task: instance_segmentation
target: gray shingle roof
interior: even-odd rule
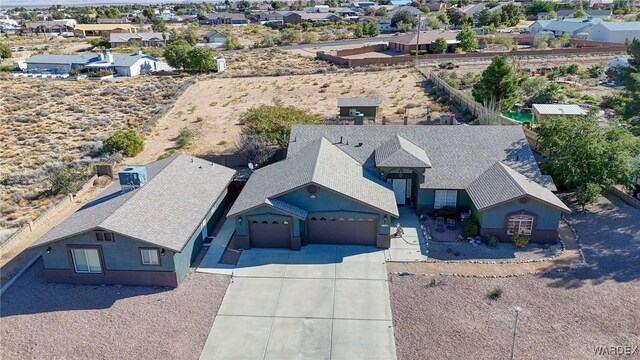
[[[175,251],[181,251],[193,234],[199,229],[201,222],[227,187],[235,174],[234,170],[200,159],[185,155],[177,155],[151,163],[146,166],[149,179],[145,185],[138,189],[123,193],[118,183],[111,184],[99,197],[88,203],[38,240],[33,246],[38,246],[98,228],[110,231]]]
[[[334,143],[341,150],[369,169],[375,167],[374,151],[394,136],[399,135],[424,150],[430,161],[432,167],[425,169],[425,183],[421,184],[421,188],[442,189],[464,189],[481,174],[497,161],[501,161],[512,168],[548,188],[555,191],[555,185],[550,181],[550,177],[542,176],[531,149],[520,126],[464,126],[384,125],[351,126],[339,125],[295,125],[292,127],[287,157],[296,156],[311,142],[323,137]]]
[[[529,196],[551,205],[565,212],[570,212],[569,208],[549,190],[532,181],[504,164],[498,161],[472,182],[466,190],[469,196],[479,211],[524,196]]]
[[[154,40],[163,41],[163,33],[159,32],[140,32],[136,33],[110,33],[110,37],[109,42],[117,42],[115,43],[123,42],[127,42],[132,39],[136,39],[142,41],[147,41]],[[171,40],[171,33],[164,33],[166,40]]]
[[[99,59],[98,54],[89,52],[76,55],[67,55],[45,54],[38,54],[25,59],[25,63],[42,64],[59,64],[63,65],[80,64],[85,64],[95,60]]]
[[[355,160],[342,151],[339,147],[321,137],[316,137],[311,141],[307,142],[300,152],[289,156],[284,160],[257,170],[252,175],[247,184],[230,210],[227,216],[234,216],[265,204],[271,204],[279,195],[309,184],[314,184],[331,190],[394,216],[399,216],[393,192],[388,185],[366,170]]]
[[[431,167],[431,164],[427,155],[424,150],[399,135],[396,135],[375,150],[375,161],[377,167],[411,167],[424,168]]]
[[[338,98],[337,103],[337,107],[377,107],[379,104],[379,100],[376,98],[371,98],[363,97],[361,98]]]

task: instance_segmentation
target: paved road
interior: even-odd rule
[[[384,255],[382,251],[373,247],[322,245],[309,245],[299,251],[264,249],[253,249],[244,251],[234,272],[234,278],[227,291],[201,355],[200,360],[249,359],[324,359],[345,360],[349,359],[390,360],[396,359],[395,344]]]

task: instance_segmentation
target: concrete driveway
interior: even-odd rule
[[[396,357],[384,252],[372,247],[320,245],[310,245],[299,251],[264,249],[253,249],[243,252],[203,350],[200,359],[376,359],[392,360]]]

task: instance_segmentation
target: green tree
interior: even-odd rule
[[[262,105],[248,109],[240,117],[241,123],[245,125],[249,130],[265,139],[271,143],[277,144],[284,149],[288,144],[291,126],[295,124],[323,124],[324,121],[320,115],[313,114],[308,110],[299,108],[292,106],[285,106],[282,101],[278,99],[273,99],[273,105]]]
[[[363,28],[363,24],[359,22],[354,25],[352,30],[355,37],[358,38],[362,38],[364,34]]]
[[[577,8],[575,12],[574,12],[572,16],[575,18],[586,18],[587,16],[583,6],[582,0],[580,0],[577,6]]]
[[[235,34],[230,33],[226,36],[225,45],[224,43],[225,48],[230,49],[242,49],[245,47],[240,42],[238,38]]]
[[[375,16],[383,17],[387,16],[387,11],[385,7],[377,9],[374,13]]]
[[[274,10],[278,10],[284,7],[284,3],[281,1],[273,1],[271,2],[271,6]]]
[[[204,47],[196,47],[191,48],[187,54],[186,58],[186,62],[184,68],[187,70],[203,72],[208,71],[215,71],[216,69],[215,51],[213,49]]]
[[[470,26],[466,26],[465,28],[456,35],[456,40],[460,41],[460,47],[462,50],[467,52],[476,50],[478,46],[478,42],[476,33],[472,30]]]
[[[448,47],[448,45],[446,39],[439,37],[434,42],[432,49],[435,54],[442,54],[446,52]]]
[[[86,177],[82,172],[76,169],[62,167],[50,169],[47,176],[50,183],[49,193],[52,195],[65,194],[72,194],[76,192],[80,189],[82,182]]]
[[[458,9],[453,7],[446,10],[446,15],[449,20],[449,24],[456,26],[456,27],[470,25],[472,22],[471,17],[467,15]]]
[[[501,12],[501,17],[503,20],[504,25],[511,26],[515,26],[519,24],[520,18],[520,11],[519,7],[512,3],[510,3],[502,7]]]
[[[10,58],[12,57],[12,53],[8,45],[4,43],[0,43],[0,58],[5,59]]]
[[[168,32],[169,29],[168,28],[165,22],[161,18],[157,18],[155,19],[154,19],[151,27],[154,32]]]
[[[495,27],[494,20],[495,20],[492,11],[491,13],[486,5],[480,12],[478,15],[478,24],[481,26],[487,26],[494,25]]]
[[[166,48],[164,55],[168,65],[176,69],[181,69],[186,67],[187,62],[188,54],[192,47],[190,44],[183,39],[178,39],[169,43]]]
[[[182,29],[180,33],[180,37],[184,39],[186,41],[191,45],[193,46],[197,44],[199,38],[198,33],[199,26],[193,23],[191,23]]]
[[[549,1],[539,0],[533,0],[532,3],[525,7],[525,15],[530,16],[535,16],[539,13],[544,12],[549,13],[554,10],[554,3]]]
[[[635,173],[633,162],[640,149],[640,143],[629,131],[618,126],[609,125],[603,128],[594,118],[584,117],[559,117],[546,120],[542,123],[537,133],[541,151],[547,156],[541,165],[544,172],[549,174],[553,177],[556,184],[565,189],[578,191],[578,195],[583,203],[587,203],[593,199],[593,193],[597,191],[601,192],[616,184],[629,185]]]
[[[153,19],[155,14],[154,13],[154,9],[150,7],[145,7],[147,8],[144,8],[142,13],[147,19],[151,20]]]
[[[296,44],[300,43],[301,39],[301,32],[298,30],[287,28],[282,31],[279,42],[280,45],[287,45]]]
[[[511,109],[519,97],[518,92],[517,79],[509,64],[507,56],[497,56],[492,59],[491,63],[483,73],[479,82],[475,84],[472,90],[472,96],[477,101],[485,104],[494,102],[499,105],[500,109],[504,111]]]
[[[115,132],[108,138],[103,141],[103,150],[107,153],[111,154],[121,152],[124,156],[131,157],[138,155],[144,148],[144,139],[138,133],[133,130],[119,130]]]
[[[373,37],[380,35],[380,32],[377,25],[377,22],[369,22],[368,24],[368,28],[367,32],[368,36]]]
[[[400,10],[394,14],[391,20],[391,26],[394,27],[398,27],[397,25],[402,22],[402,23],[411,25],[412,28],[414,28],[418,25],[418,21],[417,17],[408,11],[406,10]]]
[[[65,14],[61,11],[55,11],[51,14],[51,18],[54,20],[58,20],[63,19],[65,18]]]
[[[629,60],[629,66],[627,67],[620,68],[620,77],[625,90],[625,98],[628,99],[623,106],[624,109],[623,114],[624,116],[632,127],[632,131],[637,135],[640,136],[640,39],[635,39],[631,41],[627,41],[627,52],[630,57]]]
[[[436,18],[443,24],[449,24],[449,20],[446,12],[444,11],[438,11],[436,14]]]
[[[528,98],[535,98],[539,96],[545,92],[549,86],[549,82],[546,77],[539,76],[535,77],[528,78],[522,82],[521,86],[523,94]]]

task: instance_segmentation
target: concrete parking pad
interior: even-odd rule
[[[298,359],[395,359],[395,348],[384,252],[374,247],[330,245],[309,245],[298,251],[279,249],[252,249],[243,251],[220,309],[218,318],[225,318],[215,322],[200,359],[275,359],[279,360]],[[228,319],[237,319],[239,323],[230,323]],[[244,345],[249,340],[251,344]]]
[[[395,342],[392,321],[352,320],[342,320],[336,319],[333,324],[332,341],[332,349],[331,360],[350,360],[354,359],[383,360],[396,359]]]
[[[200,360],[207,360],[211,359],[222,360],[251,359],[263,359],[272,323],[272,318],[264,317],[224,316],[219,314],[216,318],[211,331],[200,356]]]
[[[360,319],[383,320],[392,320],[389,299],[389,294],[387,282],[383,280],[374,280],[366,281],[337,279],[335,287],[335,308],[334,317],[338,319]]]
[[[294,359],[307,359],[312,360],[330,359],[331,347],[331,335],[332,319],[282,318],[275,318],[273,324],[265,357],[265,359],[273,360]]]

